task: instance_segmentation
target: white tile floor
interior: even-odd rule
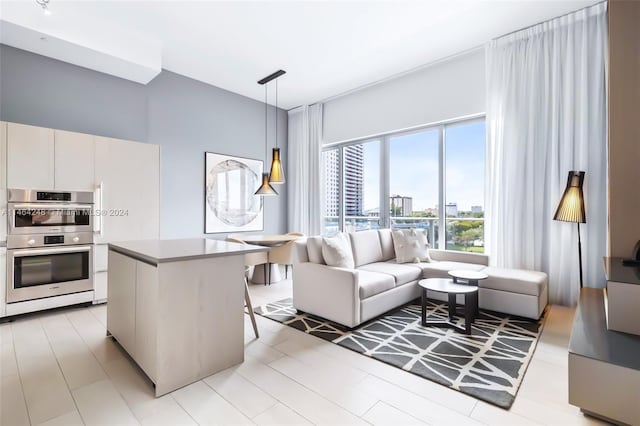
[[[245,328],[246,362],[160,398],[153,398],[151,385],[142,373],[111,339],[105,337],[106,305],[87,308],[73,308],[35,315],[0,325],[0,345],[1,351],[0,426],[35,425],[191,425],[256,424],[260,425],[359,424],[537,425],[600,424],[595,420],[584,416],[567,402],[567,346],[574,310],[554,305],[550,311],[545,328],[514,405],[508,412],[366,357],[258,316],[261,339],[254,339],[248,317]],[[252,285],[250,289],[255,306],[291,296],[291,281],[283,281],[270,286]]]

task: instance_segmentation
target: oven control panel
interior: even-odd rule
[[[10,249],[46,247],[61,246],[86,245],[93,245],[93,233],[89,232],[79,232],[75,233],[69,233],[54,235],[41,234],[21,235],[7,235],[7,248]]]
[[[48,236],[44,236],[44,245],[52,245],[63,244],[65,243],[65,239],[64,235],[56,235],[52,236],[46,235]]]

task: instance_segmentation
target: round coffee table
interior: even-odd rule
[[[453,282],[459,284],[464,284],[477,287],[480,280],[488,279],[488,275],[485,273],[477,271],[465,270],[452,270],[447,273],[453,278]],[[479,309],[476,303],[476,307],[475,316],[477,317],[479,314]]]
[[[422,326],[430,326],[452,328],[467,334],[471,334],[471,325],[476,317],[478,301],[478,287],[474,286],[454,283],[451,279],[436,278],[422,279],[417,283],[421,287],[422,297]],[[427,321],[427,290],[445,293],[448,295],[448,311],[449,321]],[[456,313],[456,301],[458,293],[464,295],[464,310],[465,326],[462,328],[453,323]]]
[[[488,278],[488,275],[485,273],[477,271],[465,270],[452,270],[447,273],[453,278],[453,283],[460,283],[460,279],[470,285],[478,286],[478,281],[483,280]]]

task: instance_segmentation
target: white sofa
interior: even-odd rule
[[[460,269],[483,271],[490,277],[479,282],[479,304],[480,308],[536,319],[540,317],[547,304],[547,275],[543,272],[488,267],[488,256],[473,253],[435,250],[429,250],[432,263],[406,263],[400,264],[396,262],[391,230],[385,229],[350,233],[349,238],[355,264],[354,269],[326,266],[322,253],[322,237],[311,237],[296,243],[293,283],[293,304],[296,309],[330,320],[351,328],[420,297],[418,281],[424,278],[447,278],[449,270]],[[446,301],[446,294],[429,292],[428,297]]]

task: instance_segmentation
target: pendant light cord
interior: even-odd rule
[[[275,105],[275,145],[277,149],[278,147],[278,138],[277,140],[278,134],[278,111],[277,113],[278,105],[278,81],[276,78],[275,84],[276,84]]]
[[[268,135],[267,131],[268,131],[267,121],[268,115],[268,108],[267,99],[268,101],[267,94],[267,84],[265,84],[265,136],[265,162],[267,161],[268,151]]]

